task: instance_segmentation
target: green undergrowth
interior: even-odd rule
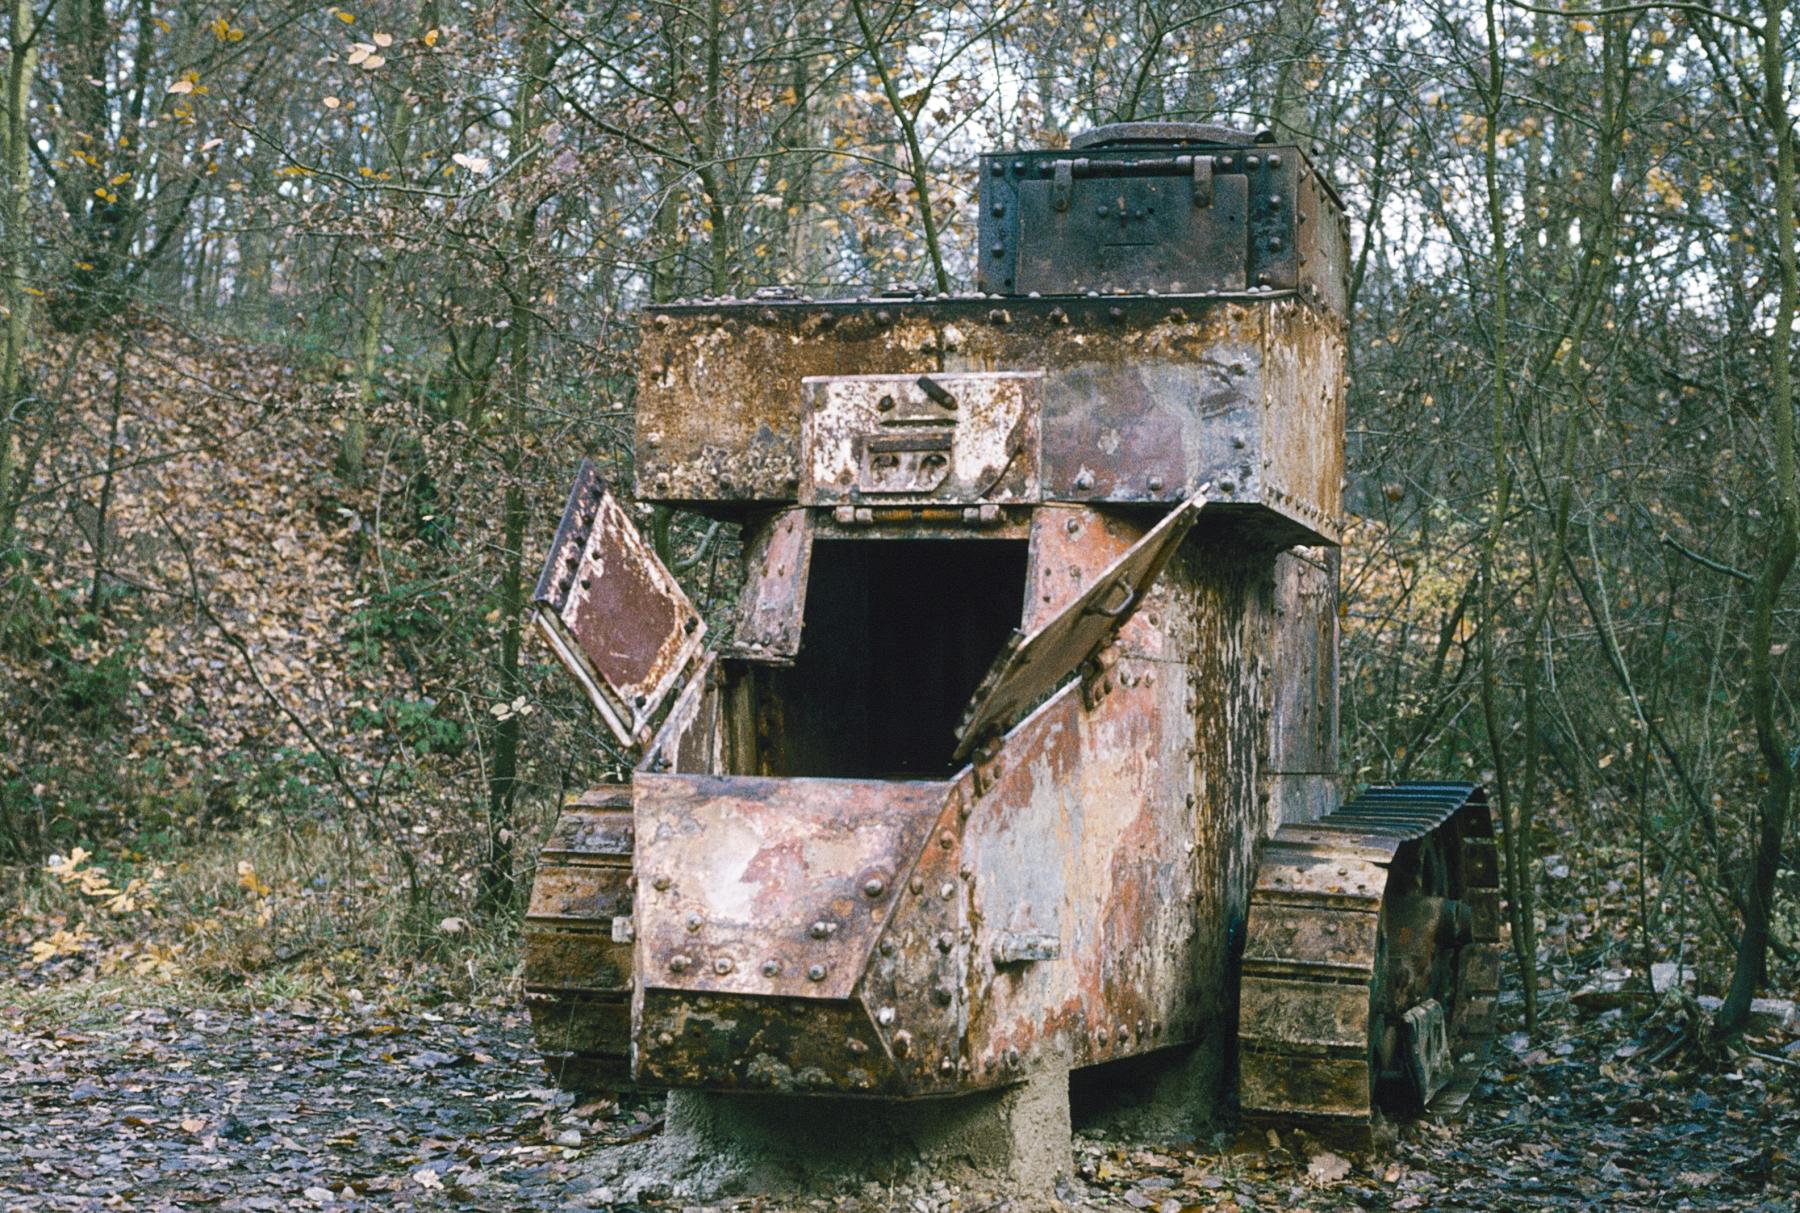
[[[142,1006],[258,1009],[297,1000],[403,1008],[514,997],[518,915],[475,913],[473,891],[416,862],[433,875],[430,885],[412,886],[396,843],[321,816],[298,822],[264,817],[243,826],[148,852],[122,847],[102,854],[71,846],[42,864],[0,870],[0,899],[8,908],[0,922],[0,1015],[64,1024],[92,1021]]]

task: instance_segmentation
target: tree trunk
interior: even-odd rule
[[[1775,609],[1800,549],[1800,487],[1796,483],[1794,408],[1791,374],[1793,331],[1800,280],[1795,251],[1795,175],[1794,128],[1785,86],[1781,36],[1782,0],[1765,0],[1760,52],[1764,88],[1761,107],[1771,127],[1776,148],[1773,238],[1778,250],[1779,298],[1770,333],[1769,401],[1766,409],[1775,461],[1776,520],[1764,548],[1765,556],[1751,594],[1750,697],[1757,744],[1768,777],[1756,815],[1757,827],[1747,873],[1743,928],[1739,938],[1731,981],[1713,1026],[1720,1035],[1736,1034],[1746,1026],[1751,1002],[1764,980],[1775,887],[1796,780],[1795,762],[1776,720],[1777,691],[1772,648]]]

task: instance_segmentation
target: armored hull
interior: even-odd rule
[[[1376,1110],[1439,1099],[1490,1020],[1498,917],[1485,808],[1476,790],[1370,794],[1340,809],[1337,739],[1337,577],[1343,478],[1342,232],[1335,203],[1296,149],[1234,144],[1190,132],[1150,156],[1128,138],[1074,164],[1046,152],[990,158],[983,215],[996,220],[994,276],[1078,293],[911,294],[816,302],[788,293],[651,308],[644,324],[637,411],[636,497],[727,517],[743,527],[743,591],[719,642],[592,467],[582,469],[538,587],[539,623],[621,744],[640,757],[630,783],[568,804],[544,853],[527,923],[527,996],[552,1069],[570,1081],[896,1099],[953,1096],[1186,1044],[1225,1051],[1244,1007],[1244,1106],[1254,1111],[1367,1122]],[[1058,279],[1043,225],[1090,206],[1124,252],[1089,249]],[[1241,253],[1149,257],[1140,235],[1165,231]]]

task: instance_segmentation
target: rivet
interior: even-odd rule
[[[1021,1057],[1020,1052],[1016,1046],[1009,1046],[1006,1051],[1006,1064],[1011,1068],[1016,1068],[1020,1065]]]
[[[904,1058],[910,1054],[912,1039],[910,1032],[902,1030],[895,1033],[892,1040],[892,1048],[895,1055]]]
[[[1271,237],[1268,242],[1268,248],[1273,252],[1279,252],[1284,247],[1284,243],[1280,237]]]
[[[893,318],[891,312],[885,309],[877,310],[874,317],[877,323],[885,325],[891,323]]]
[[[810,936],[815,939],[827,939],[833,931],[833,924],[825,921],[815,921],[810,928]]]
[[[941,848],[948,849],[953,847],[955,843],[955,836],[950,830],[945,830],[940,833],[938,841]]]
[[[1069,321],[1069,317],[1064,309],[1059,306],[1051,309],[1047,314],[1048,318],[1055,323],[1062,325],[1066,325]]]
[[[1123,308],[1115,305],[1108,309],[1108,314],[1110,318],[1116,321],[1124,320],[1125,312]]]
[[[1151,492],[1159,492],[1163,490],[1164,486],[1164,478],[1160,476],[1151,476],[1148,481],[1148,487]]]
[[[950,1057],[946,1056],[941,1060],[939,1068],[942,1073],[949,1074],[955,1072],[955,1063]]]
[[[878,1009],[876,1017],[878,1023],[882,1026],[889,1026],[894,1022],[895,1016],[895,1009],[891,1006],[883,1006]]]
[[[1269,168],[1274,169],[1281,167],[1282,159],[1280,155],[1272,153],[1267,156],[1267,163]]]
[[[771,959],[764,962],[761,967],[761,971],[764,976],[770,978],[774,978],[780,974],[782,966],[778,960]]]
[[[713,963],[713,968],[715,973],[722,976],[729,974],[733,968],[733,963],[729,957],[717,957]]]
[[[1000,217],[1004,215],[1005,211],[1005,204],[1001,201],[994,201],[990,207],[990,213],[995,217]]]
[[[1006,250],[1006,245],[998,243],[991,247],[991,255],[996,258],[1004,257]]]
[[[896,946],[893,940],[889,939],[883,939],[879,945],[879,951],[884,956],[890,956],[894,954]]]
[[[1229,494],[1235,491],[1236,486],[1234,482],[1229,480],[1223,480],[1219,482],[1219,488],[1222,493]]]
[[[1278,208],[1282,205],[1283,199],[1278,193],[1267,197],[1267,205],[1271,208]]]
[[[827,972],[826,967],[822,964],[814,964],[809,967],[807,974],[808,979],[814,982],[820,982],[824,980]]]
[[[953,884],[946,882],[940,887],[940,897],[944,900],[949,900],[954,896],[955,888]]]
[[[1248,155],[1245,160],[1246,167],[1250,169],[1255,169],[1259,167],[1261,162],[1260,157],[1256,155]]]
[[[671,972],[680,973],[687,971],[691,963],[690,958],[681,954],[677,954],[670,957],[668,967]]]
[[[670,878],[666,875],[658,875],[652,879],[653,888],[659,891],[667,890],[670,886]]]
[[[690,933],[699,931],[704,924],[704,920],[702,916],[698,914],[690,914],[686,919],[686,928]]]
[[[859,1056],[866,1054],[868,1051],[868,1045],[860,1039],[851,1038],[845,1043],[848,1050],[852,1055]]]
[[[988,322],[998,325],[1004,325],[1010,323],[1010,314],[1004,309],[996,309],[989,310],[987,316]]]
[[[1094,478],[1091,472],[1085,471],[1081,471],[1077,476],[1074,483],[1075,488],[1079,491],[1087,491],[1092,489],[1094,484]]]
[[[1109,1043],[1109,1034],[1106,1028],[1102,1027],[1095,1031],[1095,1040],[1098,1045],[1103,1046]]]
[[[909,883],[910,891],[915,894],[919,894],[923,892],[924,882],[922,878],[918,876],[914,876]]]
[[[878,898],[885,892],[886,886],[885,881],[879,877],[872,877],[863,884],[863,893],[870,898]]]
[[[939,951],[943,953],[947,953],[951,951],[954,945],[954,938],[947,932],[939,934],[936,939],[936,945]]]
[[[968,864],[963,864],[959,869],[959,876],[966,881],[972,878],[973,872],[972,866]]]
[[[673,1045],[674,1041],[673,1035],[666,1031],[659,1034],[657,1038],[657,1043],[664,1047],[669,1047]]]

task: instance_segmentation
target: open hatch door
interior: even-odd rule
[[[1205,487],[1171,511],[1096,577],[1088,589],[1030,633],[1016,631],[982,679],[963,714],[957,730],[957,759],[965,758],[986,738],[1010,728],[1095,652],[1130,618],[1198,517],[1211,486]]]
[[[533,597],[537,623],[557,655],[579,683],[621,745],[635,749],[648,742],[651,721],[669,697],[679,690],[704,646],[706,627],[698,611],[634,526],[626,510],[606,488],[592,462],[583,461]]]

